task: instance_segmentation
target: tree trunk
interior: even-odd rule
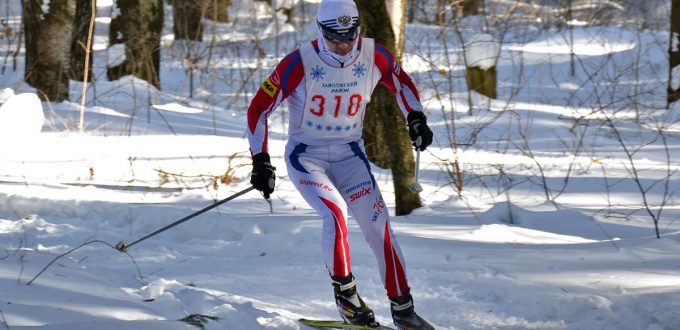
[[[391,137],[383,138],[388,135],[382,132],[386,129],[390,129],[383,127],[389,123],[382,122],[382,118],[387,116],[383,113],[386,109],[396,106],[393,98],[383,86],[378,86],[375,91],[371,99],[371,103],[367,105],[363,135],[369,160],[379,167],[385,169],[390,168],[390,150],[386,146]],[[361,30],[364,35],[375,38],[379,43],[391,50],[394,50],[395,38],[384,1],[357,0],[356,3],[360,13],[361,25]]]
[[[478,15],[480,13],[480,9],[482,5],[483,0],[462,0],[461,5],[460,3],[461,9],[460,9],[462,16],[462,17]]]
[[[466,67],[466,80],[469,88],[489,98],[493,99],[497,99],[497,74],[496,67],[484,68],[478,66]]]
[[[492,99],[497,99],[497,73],[496,66],[501,47],[500,43],[491,34],[482,33],[473,37],[466,43],[465,50],[466,80],[469,89],[475,91]],[[470,111],[473,111],[471,106]]]
[[[225,23],[229,23],[229,14],[228,9],[231,4],[231,0],[203,0],[204,8],[204,17],[211,20],[215,22]]]
[[[394,46],[391,48],[394,50],[393,54],[397,60],[401,60],[403,56],[403,52],[405,40],[406,9],[406,0],[385,0],[387,10],[394,36]]]
[[[69,99],[69,83],[67,71],[69,67],[71,40],[75,10],[75,0],[50,1],[47,14],[42,12],[43,0],[22,0],[22,12],[24,24],[26,49],[24,78],[27,83],[37,89],[39,97],[44,101],[52,101],[57,102]]]
[[[410,191],[409,187],[414,181],[414,168],[413,149],[405,125],[405,120],[392,94],[382,86],[378,86],[372,96],[371,101],[368,105],[363,133],[368,157],[375,165],[392,170],[396,205],[396,215],[408,214],[416,208],[422,206],[419,195]],[[392,26],[385,1],[357,0],[357,6],[360,12],[362,32],[369,36],[373,37],[381,44],[389,49],[394,54],[401,54],[395,43],[395,33]],[[401,8],[400,17],[404,17],[403,9],[405,8],[403,0],[399,0],[401,4],[391,8]],[[402,23],[399,30],[403,31],[404,27]]]
[[[412,0],[409,0],[408,2],[407,21],[409,23],[414,23],[416,7],[416,1]]]
[[[92,8],[96,0],[76,0],[76,7],[73,32],[72,33],[69,78],[73,80],[83,81],[85,74],[85,68],[86,56],[90,57],[87,62],[91,65],[88,66],[87,82],[92,80],[92,47],[93,43],[90,43],[89,51],[86,49],[90,35],[90,21],[92,16],[96,15],[96,7]]]
[[[115,0],[113,5],[119,9],[120,15],[113,18],[110,24],[109,36],[110,46],[121,44],[125,45],[124,59],[106,71],[109,80],[115,80],[126,75],[133,75],[150,83],[160,90],[160,40],[163,24],[163,0]],[[116,59],[108,59],[111,61]]]
[[[282,6],[275,9],[275,12],[279,12],[283,13],[286,17],[285,23],[290,24],[294,23],[293,22],[293,16],[294,14],[293,7],[286,7]]]
[[[670,27],[669,61],[669,82],[667,92],[667,99],[668,105],[676,101],[680,100],[680,0],[671,0]]]
[[[200,1],[192,0],[172,0],[173,14],[173,31],[175,40],[183,40],[202,41],[203,26],[202,21],[202,10]]]
[[[446,9],[449,5],[445,2],[448,0],[436,0],[435,5],[436,10],[435,21],[438,25],[442,26],[445,22],[446,14]],[[452,11],[455,11],[454,14],[457,15],[457,11],[461,10],[460,9],[459,3],[456,3],[456,5],[452,6]]]

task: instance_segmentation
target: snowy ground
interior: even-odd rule
[[[391,220],[403,251],[418,312],[440,329],[680,329],[680,209],[673,198],[663,201],[664,186],[673,194],[678,186],[680,131],[672,114],[654,110],[665,87],[664,34],[638,34],[619,28],[583,28],[575,30],[580,62],[576,77],[568,77],[568,47],[562,31],[535,31],[531,40],[511,39],[504,47],[499,69],[501,98],[467,116],[467,95],[459,79],[453,90],[458,140],[469,145],[455,154],[449,144],[450,103],[436,95],[447,92],[439,29],[418,25],[408,27],[405,67],[418,83],[437,139],[421,161],[424,208]],[[0,305],[0,329],[197,329],[179,320],[195,314],[216,318],[203,321],[204,329],[306,329],[295,321],[299,318],[338,318],[320,251],[320,221],[287,180],[281,152],[285,139],[281,110],[272,117],[271,149],[279,179],[271,207],[254,191],[132,247],[126,255],[111,247],[122,240],[128,243],[248,186],[249,160],[243,109],[248,100],[239,89],[254,91],[279,56],[265,58],[244,86],[231,84],[253,67],[248,24],[221,26],[243,55],[229,48],[218,57],[225,65],[215,86],[203,81],[194,98],[187,98],[185,74],[164,37],[163,92],[151,89],[143,82],[129,78],[107,83],[102,76],[105,64],[106,18],[98,20],[98,44],[95,56],[96,90],[88,93],[85,134],[75,132],[82,85],[72,82],[71,102],[41,105],[45,120],[40,131],[34,127],[41,118],[31,89],[20,82],[23,68],[5,71],[0,82]],[[359,290],[382,324],[391,324],[388,306],[374,260],[356,224],[350,221],[353,270],[359,281]],[[613,133],[598,125],[606,113],[590,113],[605,103],[620,108],[612,114],[623,137],[636,152],[633,158],[653,212],[664,204],[659,223],[661,239],[657,239],[624,151]],[[304,33],[268,25],[261,36],[261,47],[285,54]],[[465,171],[465,190],[460,196],[449,183],[446,161],[457,156]],[[394,207],[389,171],[374,170],[390,207]],[[639,109],[620,103],[636,85]],[[233,13],[243,19],[264,12],[261,6],[251,11],[235,7]],[[666,124],[665,146],[653,131],[655,123]],[[631,81],[630,57],[640,60],[637,81]],[[646,120],[640,126],[626,119],[634,116],[637,109]],[[607,58],[606,71],[589,75]],[[230,182],[213,184],[214,177],[224,177]],[[111,9],[100,2],[100,15]],[[554,202],[546,199],[545,184]],[[581,149],[573,147],[583,136]]]

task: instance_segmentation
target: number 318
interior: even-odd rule
[[[311,97],[311,101],[317,103],[310,106],[309,111],[313,114],[320,117],[324,115],[325,107],[326,100],[324,96],[320,95],[315,95]],[[355,116],[359,111],[361,107],[362,96],[359,94],[354,94],[349,97],[349,104],[347,108],[347,114],[350,116]],[[335,107],[333,115],[336,119],[339,116],[341,108],[342,100],[343,96],[341,95],[334,96],[335,102]]]

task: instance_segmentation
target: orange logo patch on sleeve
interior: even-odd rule
[[[263,82],[263,83],[261,87],[263,91],[271,97],[274,97],[278,89],[271,81],[269,77]]]

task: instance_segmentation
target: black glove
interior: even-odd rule
[[[275,167],[271,165],[269,153],[264,152],[255,155],[252,157],[253,163],[253,168],[251,174],[251,178],[250,182],[256,190],[263,191],[265,199],[269,199],[271,193],[273,193],[275,185]]]
[[[409,130],[409,135],[415,147],[423,152],[432,142],[433,138],[433,134],[427,124],[426,118],[423,112],[417,111],[413,111],[408,114],[407,119]]]

